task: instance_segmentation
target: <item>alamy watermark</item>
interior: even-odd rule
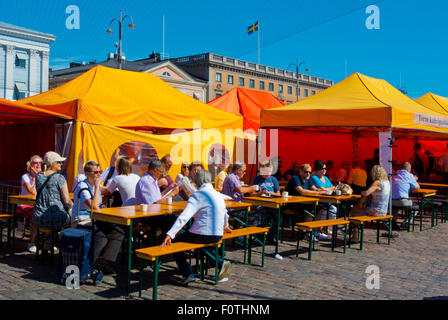
[[[370,5],[366,8],[365,13],[370,15],[366,18],[365,24],[366,28],[370,30],[374,29],[379,30],[380,28],[380,10],[378,6],[374,5]]]
[[[74,265],[70,265],[66,267],[65,273],[67,276],[65,280],[65,284],[67,289],[71,290],[74,289],[79,289],[80,287],[80,272],[78,266]]]
[[[68,30],[72,30],[74,29],[79,30],[80,28],[80,10],[78,6],[74,5],[70,5],[66,7],[65,13],[69,15],[66,19],[65,24],[65,25]]]
[[[368,275],[365,282],[366,288],[370,290],[375,289],[380,289],[380,270],[378,266],[376,265],[369,265],[366,269],[366,271],[365,271]]]

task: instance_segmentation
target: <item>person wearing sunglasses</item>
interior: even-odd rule
[[[86,179],[78,184],[74,192],[74,204],[72,212],[73,218],[78,219],[78,223],[90,218],[88,210],[98,210],[102,201],[101,172],[100,165],[95,161],[90,159],[84,166],[84,172]],[[113,224],[98,221],[95,224],[99,231],[95,233],[94,252],[94,260],[97,267],[102,270],[104,274],[110,274],[115,272],[112,266],[115,262],[119,252],[124,236],[124,232],[117,226]]]
[[[43,162],[42,158],[38,155],[33,155],[27,163],[27,173],[24,174],[21,179],[21,190],[20,195],[36,195],[36,191],[35,180],[36,174],[40,173],[42,169],[41,166]],[[24,205],[18,205],[17,208],[16,213],[19,217],[23,217],[29,221],[31,221],[34,211],[34,206]],[[36,247],[34,243],[37,232],[36,226],[32,223],[30,223],[30,231],[31,229],[30,241],[27,246],[27,250],[33,253],[37,252],[36,251]]]
[[[36,203],[34,207],[34,214],[32,220],[33,224],[39,227],[61,227],[70,223],[70,215],[67,213],[73,204],[69,197],[67,182],[64,176],[60,173],[63,164],[66,159],[55,152],[49,150],[44,157],[43,172],[36,174]],[[44,243],[44,250],[48,250],[47,245],[47,243]]]

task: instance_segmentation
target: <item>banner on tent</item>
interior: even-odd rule
[[[448,118],[429,115],[418,113],[414,113],[414,124],[424,125],[433,127],[444,128],[448,128]]]

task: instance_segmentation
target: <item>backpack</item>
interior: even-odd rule
[[[92,233],[89,231],[82,229],[69,228],[61,231],[60,236],[60,249],[57,274],[57,281],[62,284],[65,284],[66,280],[71,273],[66,272],[68,266],[73,265],[79,267],[79,282],[82,283],[89,279],[93,269],[93,256]]]

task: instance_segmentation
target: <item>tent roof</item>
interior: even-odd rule
[[[261,127],[268,127],[366,127],[387,127],[407,129],[427,130],[440,133],[448,133],[448,119],[445,115],[428,109],[405,95],[384,80],[372,78],[358,73],[353,73],[349,77],[319,93],[293,104],[261,111]]]
[[[65,119],[69,119],[69,117],[53,112],[43,110],[17,102],[4,99],[0,98],[0,123],[22,122],[37,121],[48,120],[52,120],[60,118]]]
[[[429,92],[417,99],[415,101],[434,111],[441,113],[448,113],[448,98],[436,95],[432,93]]]
[[[153,74],[129,71],[97,66],[74,79],[56,88],[32,97],[20,100],[20,102],[61,113],[78,120],[96,124],[102,124],[120,127],[148,127],[190,129],[194,128],[193,121],[201,121],[201,127],[221,129],[228,128],[242,128],[243,119],[239,116],[211,107],[182,93]]]
[[[240,88],[236,87],[229,91],[223,95],[207,103],[208,104],[222,110],[224,110],[235,114],[244,116],[244,130],[252,129],[257,133],[260,126],[260,114],[261,110],[285,105],[286,104],[270,93],[255,90]]]

